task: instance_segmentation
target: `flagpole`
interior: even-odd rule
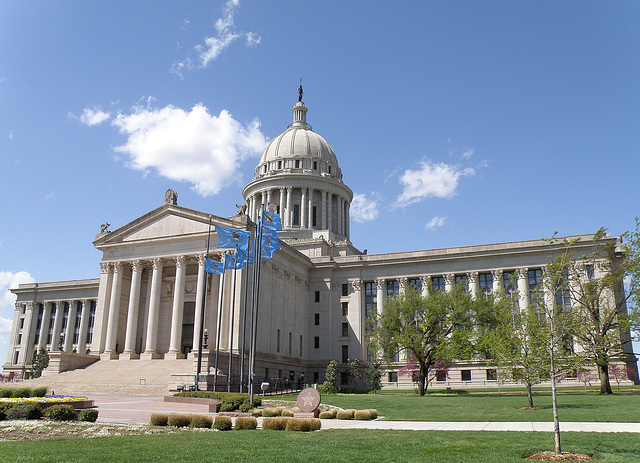
[[[264,203],[261,206],[258,228],[258,235],[256,239],[256,251],[254,259],[255,270],[253,303],[252,312],[251,342],[250,353],[249,377],[250,391],[249,389],[250,401],[253,404],[254,394],[255,370],[256,357],[257,331],[259,292],[261,266],[262,232],[262,224],[264,209]]]
[[[248,287],[249,284],[248,279],[248,266],[246,270],[243,274],[244,288],[244,303],[242,304],[243,312],[242,319],[243,317],[241,334],[240,349],[241,353],[240,354],[241,361],[240,372],[240,391],[242,394],[244,387],[244,377],[246,338],[247,309]],[[249,250],[247,250],[247,266],[249,263]],[[250,251],[253,252],[253,249]]]
[[[214,378],[213,391],[216,392],[218,373],[219,354],[220,346],[221,329],[224,287],[225,276],[226,272],[224,270],[225,259],[225,255],[223,254],[222,262],[223,268],[222,276],[220,280],[219,297],[217,320],[216,350],[215,356],[214,373]]]
[[[202,350],[204,334],[204,322],[206,298],[206,292],[207,272],[203,272],[203,290],[201,304],[199,338],[198,349],[197,368],[195,386],[196,391],[199,390],[199,386],[202,360]],[[205,259],[205,266],[206,264],[206,258],[208,257],[210,245],[210,240],[212,220],[212,216],[209,214],[209,222],[207,244]]]
[[[229,353],[229,359],[227,383],[227,392],[231,392],[231,385],[232,363],[233,346],[234,324],[235,313],[236,285],[237,278],[236,274],[238,258],[238,246],[236,243],[236,256],[234,261],[233,278],[232,302],[231,313],[230,322],[231,320],[230,342]]]

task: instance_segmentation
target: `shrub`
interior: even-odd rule
[[[239,411],[243,412],[247,412],[251,411],[254,407],[250,401],[249,400],[245,400],[239,407]]]
[[[257,419],[254,417],[238,417],[235,422],[234,429],[237,430],[252,430],[257,428]]]
[[[319,417],[321,419],[331,419],[335,418],[335,415],[330,412],[332,411],[322,411],[324,412],[320,412]]]
[[[261,417],[262,415],[263,417],[263,409],[253,409],[253,411],[252,413],[256,415]]]
[[[50,420],[57,421],[73,421],[78,419],[78,415],[72,405],[66,404],[59,404],[48,407],[44,412],[45,417]]]
[[[47,392],[47,387],[45,386],[42,387],[34,388],[31,393],[31,396],[34,397],[45,397]]]
[[[0,410],[0,421],[3,421],[7,419],[6,411],[5,411],[4,407],[1,407]]]
[[[24,403],[26,404],[16,404],[6,409],[7,418],[11,420],[16,419],[39,420],[43,415],[42,411],[36,404],[30,403],[31,404]]]
[[[369,409],[369,411],[371,414],[371,419],[374,420],[378,417],[378,413],[376,409]]]
[[[339,410],[336,415],[337,420],[338,419],[345,420],[349,420],[353,419],[356,410],[350,409],[347,410]]]
[[[321,429],[321,420],[316,418],[312,418],[311,420],[310,418],[311,426],[311,431],[316,431]]]
[[[196,414],[191,415],[190,427],[195,428],[206,428],[208,429],[212,427],[213,419],[210,415]]]
[[[13,398],[27,398],[31,397],[31,388],[25,387],[21,387],[23,388],[17,388],[13,390]]]
[[[184,413],[170,413],[168,419],[168,425],[176,427],[186,427],[190,425],[191,419],[191,415]]]
[[[357,420],[370,420],[371,418],[371,412],[368,410],[356,410],[354,414],[354,419]]]
[[[78,420],[84,422],[94,422],[97,420],[99,411],[95,409],[84,409],[78,412]]]
[[[1,389],[0,390],[0,397],[5,398],[9,398],[13,397],[13,388],[3,388]]]
[[[276,417],[281,416],[283,409],[281,408],[266,408],[262,410],[262,416],[265,417]]]
[[[213,428],[222,431],[232,430],[232,421],[230,417],[226,416],[217,416],[214,421],[212,426]]]
[[[293,418],[281,417],[271,417],[269,418],[264,418],[262,424],[262,429],[277,430],[284,430],[286,427],[288,421]]]
[[[288,420],[286,426],[285,430],[290,431],[299,431],[306,432],[311,431],[311,420],[304,418],[294,418]]]
[[[164,413],[153,413],[150,418],[150,425],[155,426],[167,426],[169,417],[168,414]]]
[[[286,417],[292,417],[294,416],[294,412],[291,410],[285,409],[281,411],[281,416]]]

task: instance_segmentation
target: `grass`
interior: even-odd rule
[[[380,416],[387,420],[430,421],[552,421],[551,394],[547,391],[534,393],[534,406],[540,409],[522,409],[528,405],[526,393],[464,395],[454,394],[432,394],[422,397],[412,394],[342,394],[326,395],[322,397],[322,403],[347,409],[377,409]],[[640,391],[636,392],[622,392],[611,395],[600,395],[596,392],[562,392],[558,396],[559,417],[561,421],[634,422],[640,421],[640,416],[637,412],[640,406]]]
[[[12,442],[0,442],[0,462],[95,462],[98,454],[100,462],[197,461],[224,461],[299,462],[314,460],[326,462],[356,461],[363,462],[397,461],[410,462],[440,461],[455,462],[522,462],[522,458],[537,452],[554,449],[552,433],[468,432],[340,430],[327,430],[313,433],[296,433],[281,431],[182,433],[161,435]],[[640,460],[640,439],[634,434],[563,433],[563,450],[593,456],[604,462],[627,462]]]

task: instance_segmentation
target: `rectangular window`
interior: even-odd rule
[[[462,287],[468,288],[468,275],[464,274],[466,275],[456,275],[455,278],[455,283],[456,285],[460,284],[464,286]]]
[[[312,226],[315,227],[317,226],[317,210],[316,206],[312,206]]]
[[[315,291],[315,301],[316,303],[320,302],[320,291]]]
[[[342,332],[341,336],[344,337],[348,337],[349,333],[349,324],[347,323],[342,323]]]
[[[421,292],[422,288],[422,283],[420,279],[418,278],[412,278],[408,280],[408,284],[410,288],[414,288],[416,291]]]
[[[486,379],[490,381],[493,381],[497,379],[497,374],[495,369],[487,369],[486,372]]]
[[[43,304],[38,304],[38,313],[36,327],[34,340],[34,344],[37,345],[39,342],[40,337],[40,333],[42,325],[44,311]]]
[[[321,314],[317,313],[315,314],[314,315],[314,325],[318,326],[320,323],[320,315]]]
[[[300,205],[298,204],[294,204],[293,209],[293,225],[295,225],[299,226],[300,224]]]
[[[277,329],[277,333],[276,348],[276,352],[280,352],[280,329]]]
[[[331,165],[329,165],[328,168],[328,173],[331,174]]]
[[[313,161],[313,170],[317,170],[318,168],[318,166],[317,161]]]
[[[444,291],[445,289],[445,281],[444,277],[433,277],[432,280],[432,290],[437,291],[437,290]]]
[[[295,164],[294,162],[295,168],[300,168],[300,160],[295,160]]]
[[[515,294],[517,287],[517,281],[515,271],[504,271],[503,274],[503,288],[507,294]]]
[[[64,309],[63,314],[63,318],[62,322],[61,333],[65,333],[68,322],[69,314],[69,307],[67,303],[66,302],[62,304]]]
[[[571,307],[570,293],[568,285],[568,272],[563,270],[562,277],[562,281],[558,283],[560,287],[556,290],[556,306],[561,308],[568,309]]]
[[[493,277],[491,273],[482,273],[478,275],[479,285],[481,292],[485,294],[490,294],[493,289]]]
[[[282,161],[278,161],[278,169],[282,169]]]
[[[90,304],[89,315],[88,327],[87,334],[87,342],[88,344],[92,343],[93,334],[93,330],[95,322],[96,305],[96,301],[92,300]]]
[[[446,381],[447,377],[447,374],[445,370],[437,370],[436,373],[436,381],[441,382],[442,382]]]
[[[78,306],[78,302],[74,302],[76,305],[76,314],[73,334],[73,344],[77,344],[79,339],[80,329],[81,315],[82,305]]]
[[[303,347],[303,337],[301,334],[299,337],[299,356],[302,357]]]
[[[341,305],[341,310],[342,316],[348,316],[348,309],[349,305],[348,302],[342,302]]]
[[[585,267],[586,275],[588,279],[593,279],[594,277],[594,266],[591,264],[587,264]]]
[[[365,282],[364,286],[365,292],[365,317],[368,318],[372,315],[372,313],[376,308],[377,295],[375,282]]]
[[[397,372],[388,372],[388,382],[393,383],[397,383],[398,381]]]
[[[342,296],[345,297],[349,295],[349,290],[348,285],[347,283],[343,283],[342,286]]]
[[[319,336],[315,336],[314,339],[314,349],[319,349],[320,345],[320,338]]]
[[[543,293],[542,276],[542,269],[534,269],[528,271],[529,292],[530,298],[530,303],[536,305],[542,302]]]
[[[313,382],[314,384],[318,384],[319,380],[319,374],[318,372],[314,372],[313,375]]]
[[[49,320],[49,324],[47,336],[47,344],[51,344],[52,342],[53,331],[54,327],[55,319],[57,309],[57,305],[51,304],[51,310]]]
[[[398,280],[390,280],[388,281],[387,282],[387,296],[391,296],[399,294],[399,284]]]
[[[288,343],[288,354],[291,355],[292,355],[292,334],[293,333],[289,332]]]
[[[471,370],[461,370],[461,380],[464,381],[471,381]]]
[[[341,346],[342,354],[342,363],[348,363],[349,357],[349,350],[348,345],[343,345]]]

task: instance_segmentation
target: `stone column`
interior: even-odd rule
[[[43,304],[43,317],[41,326],[38,346],[38,350],[45,347],[47,343],[48,332],[51,313],[51,302],[45,301]]]
[[[268,189],[266,193],[266,204],[267,206],[270,202],[271,204],[271,193],[272,193],[271,189]]]
[[[90,299],[83,299],[81,302],[82,305],[81,310],[81,316],[79,334],[78,342],[77,347],[77,352],[80,354],[85,354],[86,350],[86,343],[88,326],[90,305],[91,301]]]
[[[376,281],[376,308],[378,313],[381,314],[384,312],[384,304],[386,288],[386,280],[383,278],[377,278]]]
[[[283,226],[287,225],[286,224],[285,213],[285,188],[280,186],[279,191],[279,207],[280,205],[279,213],[281,217],[281,221]]]
[[[494,295],[498,295],[502,292],[503,288],[503,270],[494,270],[490,273],[492,273],[492,291]]]
[[[291,204],[292,200],[292,187],[287,187],[286,189],[287,193],[286,198],[286,214],[285,218],[286,228],[291,228],[292,220]]]
[[[346,215],[345,222],[345,236],[349,241],[350,237],[350,204],[349,202],[345,200],[345,217]]]
[[[139,357],[143,360],[149,360],[161,357],[157,350],[157,343],[159,319],[161,291],[163,264],[162,259],[155,257],[152,261],[153,268],[150,295],[149,308],[149,313],[147,325],[147,331],[145,352]]]
[[[307,207],[306,202],[307,194],[307,188],[301,188],[301,198],[300,207],[301,211],[300,224],[300,228],[306,228],[307,224]]]
[[[128,309],[127,312],[127,322],[125,336],[125,344],[123,353],[120,356],[121,359],[135,359],[140,358],[136,352],[136,339],[138,328],[139,309],[143,267],[141,260],[136,260],[131,263],[132,267],[132,275]]]
[[[101,271],[98,295],[92,344],[91,348],[92,352],[99,353],[104,350],[106,330],[106,318],[109,310],[111,289],[113,278],[113,272],[112,265],[107,262],[100,262]]]
[[[101,359],[114,359],[118,356],[116,349],[118,330],[121,295],[123,274],[123,262],[116,262],[113,267],[114,269],[114,275],[111,291],[107,327],[105,350],[103,354],[101,354]]]
[[[327,227],[327,191],[323,189],[322,191],[321,189],[321,199],[322,199],[320,215],[321,225],[321,229],[326,229]]]
[[[197,353],[199,348],[199,339],[201,327],[201,317],[204,288],[205,266],[205,254],[197,255],[198,265],[198,271],[196,291],[196,300],[194,322],[193,344],[192,353]]]
[[[431,290],[432,285],[432,281],[431,276],[422,276],[420,277],[421,283],[421,296],[424,298],[428,297],[429,293]]]
[[[310,229],[314,228],[313,225],[313,200],[314,190],[313,188],[309,188],[308,195],[308,228]],[[316,218],[316,224],[317,222],[317,216]]]
[[[444,274],[445,284],[445,292],[450,292],[452,289],[454,285],[455,281],[455,275],[453,274],[446,274],[445,276]]]
[[[328,192],[327,199],[328,204],[327,215],[327,229],[332,232],[332,197],[332,193]],[[329,237],[326,238],[329,239]]]
[[[21,303],[15,303],[14,310],[14,314],[11,332],[10,342],[10,346],[14,346],[14,348],[9,348],[8,352],[7,363],[10,364],[14,364],[14,355],[15,349],[18,348],[17,342],[18,324],[21,307]]]
[[[472,298],[475,299],[480,290],[479,285],[478,276],[478,272],[469,272],[468,274],[467,272],[468,282],[468,289],[471,294]]]
[[[399,294],[401,295],[405,294],[408,281],[408,278],[406,277],[402,277],[398,279],[399,285]]]
[[[37,325],[33,322],[34,314],[37,318],[37,310],[33,310],[38,305],[34,302],[27,302],[26,305],[24,325],[22,331],[22,337],[18,362],[20,364],[30,364],[33,356],[33,328]]]
[[[64,306],[64,301],[56,301],[56,309],[50,349],[51,352],[60,352],[59,343],[60,337],[62,324],[63,320]]]
[[[176,359],[185,357],[181,351],[182,331],[183,318],[184,300],[185,274],[186,270],[186,256],[175,256],[176,266],[176,274],[174,287],[171,326],[170,343],[169,352],[165,354],[164,358]]]
[[[520,268],[516,270],[517,274],[517,280],[518,296],[519,308],[522,310],[526,309],[530,303],[529,291],[528,276],[528,268]]]
[[[73,348],[73,341],[76,318],[77,302],[76,300],[72,300],[67,302],[69,306],[68,318],[65,335],[64,348],[64,352],[72,352]]]

